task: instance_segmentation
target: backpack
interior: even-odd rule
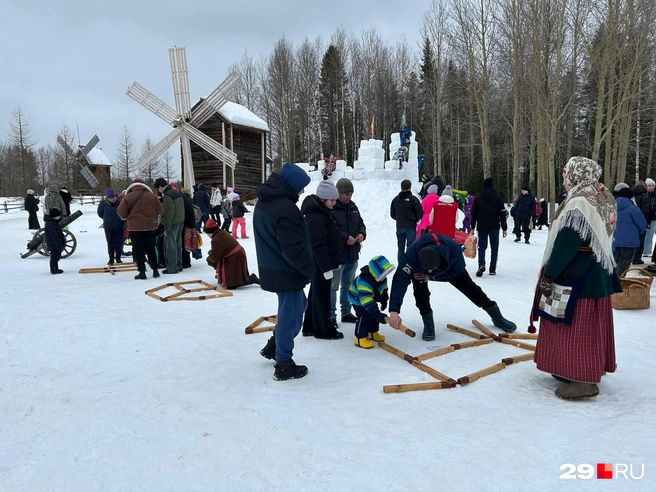
[[[192,205],[194,212],[194,217],[196,222],[200,221],[202,218],[202,212],[200,208],[196,205]]]

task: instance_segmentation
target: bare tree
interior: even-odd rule
[[[126,187],[130,184],[131,178],[135,170],[136,162],[134,156],[134,142],[127,126],[125,126],[117,146],[117,152],[114,166],[116,170],[114,177],[119,182],[121,187]]]
[[[160,157],[152,162],[144,170],[140,170],[140,174],[147,179],[147,183],[151,183],[158,177],[162,176],[162,163]],[[147,135],[143,145],[142,146],[139,161],[142,158],[152,150],[153,146],[151,139],[149,135]]]
[[[34,141],[32,137],[29,122],[21,107],[18,106],[12,110],[8,135],[9,139],[8,160],[8,175],[6,178],[10,184],[12,193],[17,194],[22,194],[28,186],[34,186],[32,183],[36,175],[36,161],[33,151]]]

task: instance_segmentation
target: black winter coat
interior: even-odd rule
[[[107,230],[115,230],[124,229],[124,222],[118,215],[117,210],[121,200],[118,198],[113,204],[106,199],[100,202],[97,211],[98,216],[103,219],[103,227]]]
[[[191,197],[185,194],[182,194],[183,198],[184,208],[184,227],[192,229],[196,227],[195,215],[193,207],[193,202]]]
[[[66,211],[66,216],[70,216],[71,215],[70,208],[70,204],[72,201],[72,197],[71,193],[66,190],[61,189],[59,193],[64,202]]]
[[[472,220],[471,225],[472,229],[476,229],[479,231],[498,231],[500,227],[503,231],[507,230],[506,210],[502,199],[493,188],[485,188],[480,195],[476,196],[473,203],[471,213]]]
[[[515,220],[528,220],[532,217],[536,216],[536,203],[535,199],[530,192],[525,195],[521,194],[511,209],[511,214]]]
[[[312,253],[318,267],[321,272],[326,272],[337,268],[345,262],[340,232],[331,212],[316,195],[309,195],[303,202],[301,209],[306,221],[309,231],[312,249]]]
[[[200,185],[198,189],[194,194],[193,197],[194,204],[200,208],[202,213],[209,213],[210,203],[210,196],[207,192],[207,187],[204,185]]]
[[[656,191],[648,192],[648,193],[650,208],[650,220],[656,220]]]
[[[49,251],[58,250],[63,250],[65,246],[65,238],[60,223],[61,219],[55,220],[49,216],[44,217],[45,225],[45,240]]]
[[[253,227],[261,286],[263,290],[275,292],[302,290],[317,270],[312,254],[309,232],[305,219],[296,204],[299,197],[289,187],[278,173],[272,173],[268,180],[257,188],[256,195],[258,199],[253,215]]]
[[[417,223],[420,221],[423,215],[423,209],[418,198],[414,196],[410,190],[402,191],[391,201],[390,215],[392,219],[396,220],[396,228],[416,228]]]
[[[651,210],[649,196],[647,190],[642,184],[638,184],[630,188],[634,194],[634,199],[636,204],[643,214],[648,224],[650,223],[651,219]]]
[[[232,202],[232,214],[233,218],[239,218],[244,217],[245,213],[249,213],[244,203],[240,200],[237,200]]]
[[[27,194],[29,195],[26,195],[25,200],[24,207],[27,212],[37,212],[39,208],[38,209],[39,200],[31,194]]]
[[[331,213],[339,229],[342,245],[345,256],[344,260],[347,263],[358,261],[361,248],[361,243],[357,242],[350,246],[347,243],[349,235],[354,238],[361,233],[366,240],[366,228],[358,208],[356,204],[352,201],[345,205],[337,200]]]
[[[545,200],[541,200],[539,204],[542,210],[541,214],[538,217],[538,226],[547,226],[549,223],[548,219],[549,207],[549,203]]]

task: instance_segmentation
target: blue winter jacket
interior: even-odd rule
[[[299,198],[289,187],[278,173],[273,173],[266,182],[258,187],[256,194],[258,200],[253,213],[253,226],[259,273],[262,289],[271,292],[278,292],[302,290],[316,272],[316,266],[312,254],[310,238],[305,219],[296,204]]]
[[[392,281],[389,308],[390,312],[399,312],[407,289],[410,284],[415,273],[429,275],[431,281],[448,281],[462,273],[465,269],[465,263],[460,246],[451,238],[440,234],[428,233],[422,235],[408,247],[401,265],[396,271]],[[442,262],[439,268],[430,273],[421,266],[418,259],[418,251],[427,246],[436,249],[442,258]]]
[[[618,214],[616,226],[613,238],[613,246],[617,247],[636,248],[640,247],[640,236],[645,230],[647,224],[643,213],[630,199],[623,197],[616,198]]]
[[[122,199],[117,199],[113,204],[107,200],[103,200],[99,203],[97,211],[98,216],[103,219],[103,227],[107,230],[115,230],[124,228],[124,221],[118,216],[117,209]]]

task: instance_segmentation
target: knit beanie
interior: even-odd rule
[[[646,185],[651,186],[655,186],[656,184],[656,183],[653,179],[649,178],[648,177],[645,181]]]
[[[354,189],[352,182],[347,178],[341,178],[337,181],[336,185],[337,191],[341,194],[349,193],[353,193]]]
[[[617,193],[622,189],[625,188],[629,188],[629,186],[625,183],[621,182],[623,183],[618,183],[614,188],[614,192]]]
[[[453,196],[452,187],[449,185],[448,184],[442,192],[441,196]]]
[[[109,188],[107,189],[106,190],[106,198],[113,198],[117,196],[113,189]]]
[[[295,194],[299,193],[310,183],[310,177],[304,170],[292,163],[289,162],[284,164],[280,172],[280,175],[285,182]]]
[[[429,186],[427,191],[429,195],[430,194],[437,194],[438,189],[437,185],[433,184]]]
[[[422,268],[429,270],[434,270],[438,268],[442,262],[442,258],[438,251],[434,248],[430,246],[425,246],[419,250],[418,255],[419,262]]]
[[[335,185],[331,180],[325,180],[320,182],[317,188],[316,193],[317,197],[323,200],[335,200],[339,197],[339,193]]]
[[[490,176],[490,178],[486,178],[483,183],[483,188],[493,188],[493,180]]]
[[[227,187],[226,190],[226,194],[228,195],[232,193],[233,193],[234,189],[233,187]]]
[[[211,233],[215,231],[218,227],[218,225],[213,219],[209,218],[205,223],[205,225],[204,229],[206,233]]]
[[[626,198],[631,199],[635,196],[633,191],[627,186],[626,188],[622,188],[616,192],[617,196]]]
[[[61,211],[59,209],[55,208],[51,208],[48,215],[53,218],[62,216],[61,215]]]

